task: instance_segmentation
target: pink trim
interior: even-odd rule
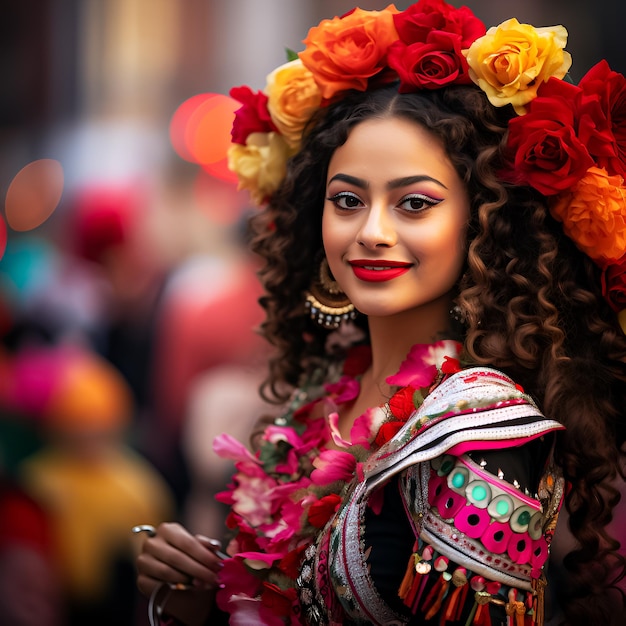
[[[431,489],[429,483],[429,503],[433,506],[437,508],[439,513],[442,518],[447,519],[455,518],[462,508],[466,505],[467,501],[465,497],[451,490],[448,486],[444,476],[437,479],[443,479],[440,483],[442,487],[440,491],[432,496],[432,501],[430,496]]]
[[[454,519],[454,524],[457,529],[472,539],[480,539],[490,525],[491,517],[486,509],[480,509],[468,503]],[[478,522],[475,524],[470,523],[469,518],[475,516]]]
[[[528,534],[523,534],[513,533],[507,548],[507,552],[512,561],[518,564],[528,564],[530,561],[532,550],[532,541]],[[518,545],[523,543],[521,550]]]
[[[513,532],[508,523],[498,522],[492,522],[489,527],[480,539],[482,543],[488,551],[497,554],[501,554],[505,553]],[[498,533],[502,533],[502,538],[497,540],[494,536]]]
[[[492,441],[473,440],[460,443],[449,448],[446,453],[455,456],[460,456],[469,452],[476,452],[482,450],[497,450],[506,447],[516,447],[521,446],[528,442],[555,430],[557,430],[551,426],[549,430],[531,435],[526,435],[517,438]],[[477,444],[480,444],[480,448],[476,448]]]

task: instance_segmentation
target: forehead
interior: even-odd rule
[[[370,177],[395,177],[414,174],[418,171],[447,178],[457,178],[457,173],[446,153],[441,140],[433,133],[420,124],[404,118],[396,117],[366,119],[351,130],[345,143],[336,150],[329,163],[329,178],[335,173],[347,169],[353,174]]]

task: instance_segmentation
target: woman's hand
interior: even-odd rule
[[[218,574],[222,565],[223,556],[218,556],[220,542],[201,535],[192,535],[184,527],[177,523],[163,523],[154,529],[150,527],[136,527],[140,530],[148,530],[148,536],[143,542],[140,552],[136,559],[137,573],[137,585],[141,593],[150,598],[163,583],[170,585],[176,590],[163,608],[165,612],[189,624],[196,622],[189,616],[198,616],[210,609],[213,594],[218,584]],[[188,590],[194,593],[186,593],[177,590]]]

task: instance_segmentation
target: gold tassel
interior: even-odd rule
[[[544,572],[539,579],[532,579],[533,609],[533,621],[536,626],[543,626],[545,618],[545,610],[544,606],[545,600],[545,590],[547,583]]]
[[[505,609],[506,613],[509,618],[508,623],[509,621],[510,626],[524,626],[524,616],[526,612],[526,608],[524,602],[517,600],[517,591],[514,589],[510,589],[508,595],[509,601],[505,605]]]

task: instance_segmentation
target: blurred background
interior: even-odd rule
[[[252,209],[224,165],[235,103],[226,95],[234,84],[263,89],[266,75],[286,60],[285,47],[298,51],[309,27],[323,18],[345,13],[354,3],[343,0],[22,0],[4,4],[0,35],[0,365],[0,623],[16,625],[145,625],[146,605],[134,588],[132,525],[179,518],[195,532],[221,537],[223,512],[211,497],[225,485],[230,469],[211,454],[212,437],[226,431],[245,440],[251,424],[264,410],[256,391],[263,374],[265,348],[253,330],[261,320],[254,260],[247,251],[245,220]],[[620,0],[475,0],[467,3],[488,27],[512,16],[537,26],[564,24],[569,32],[568,50],[573,54],[572,78],[576,81],[602,57],[617,71],[626,72],[626,58],[620,30],[626,22],[626,5]],[[386,2],[361,2],[362,9],[384,9]]]

